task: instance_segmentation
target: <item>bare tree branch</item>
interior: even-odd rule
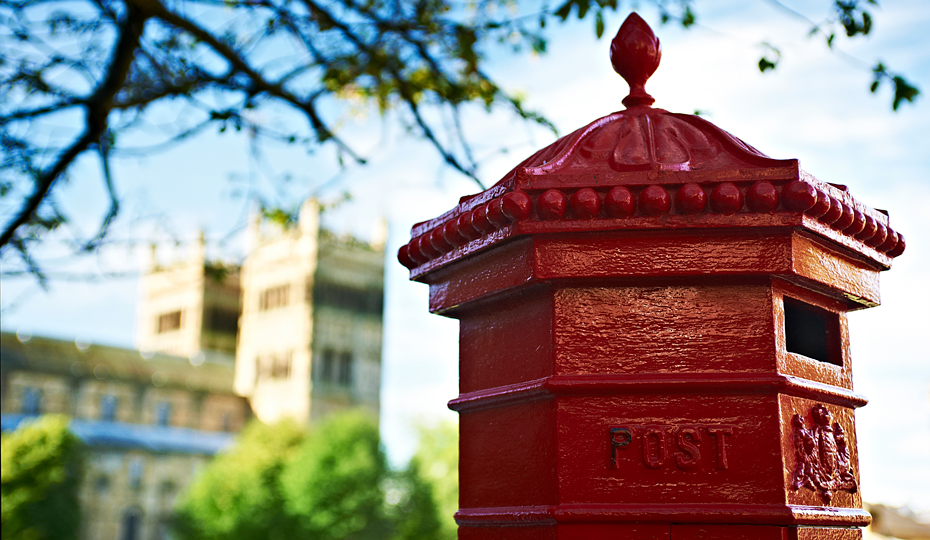
[[[17,229],[30,220],[55,183],[76,158],[92,144],[99,142],[106,129],[108,116],[113,98],[120,88],[128,73],[140,41],[144,25],[148,17],[146,13],[136,8],[135,4],[128,4],[126,17],[120,25],[116,48],[107,71],[107,77],[86,101],[86,111],[85,130],[59,157],[53,165],[36,179],[34,191],[23,204],[19,213],[6,227],[0,237],[0,250],[13,239]]]
[[[315,108],[312,97],[305,101],[288,92],[280,84],[268,82],[257,70],[252,68],[246,60],[235,51],[195,23],[175,13],[163,9],[157,16],[165,22],[188,32],[204,43],[208,45],[230,63],[233,69],[246,75],[254,86],[248,91],[256,93],[263,92],[286,101],[302,111],[306,115],[317,134],[320,142],[333,141],[356,161],[360,163],[365,163],[365,159],[360,157],[323,122]]]

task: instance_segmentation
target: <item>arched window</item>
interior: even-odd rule
[[[127,509],[123,512],[120,539],[123,540],[138,540],[141,536],[140,531],[142,523],[142,510],[137,507],[132,507]]]

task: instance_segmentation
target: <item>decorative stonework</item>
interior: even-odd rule
[[[831,426],[832,415],[825,405],[819,404],[812,408],[811,415],[815,424],[811,429],[806,429],[804,418],[799,414],[794,415],[792,422],[795,429],[794,436],[797,465],[790,485],[793,490],[798,490],[803,487],[819,492],[825,504],[829,504],[836,491],[856,492],[858,488],[857,481],[851,471],[850,456],[845,431],[840,424],[833,421]]]

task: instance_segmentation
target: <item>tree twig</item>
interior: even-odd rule
[[[95,142],[99,142],[107,127],[107,118],[110,111],[113,98],[121,87],[127,76],[140,41],[144,25],[149,15],[136,7],[135,3],[128,3],[126,16],[120,25],[115,49],[105,77],[90,97],[86,99],[85,131],[58,157],[54,164],[36,178],[34,191],[24,202],[18,214],[5,228],[0,238],[0,250],[8,245],[13,238],[17,230],[31,219],[56,182],[76,158]]]

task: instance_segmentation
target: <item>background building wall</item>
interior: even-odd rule
[[[203,234],[201,234],[186,260],[174,262],[165,266],[159,266],[154,248],[148,270],[140,280],[140,296],[137,309],[136,342],[140,350],[190,357],[209,351],[234,355],[240,308],[239,276],[236,268],[206,260]]]
[[[165,539],[175,497],[218,448],[218,438],[204,434],[240,431],[253,414],[268,423],[287,416],[308,424],[348,408],[362,406],[378,418],[380,411],[381,361],[385,231],[369,244],[319,229],[319,205],[312,199],[303,204],[295,227],[264,225],[256,217],[251,228],[252,247],[241,268],[206,261],[202,235],[186,260],[161,267],[153,250],[148,272],[141,278],[136,333],[139,351],[42,338],[23,338],[11,333],[0,334],[3,429],[39,414],[65,414],[73,417],[72,428],[90,447],[86,477],[80,491],[84,513],[83,538],[121,538],[132,527],[144,539]]]
[[[312,326],[312,306],[308,301],[308,282],[316,267],[319,227],[316,201],[310,200],[303,205],[297,227],[287,228],[273,225],[265,236],[261,230],[262,223],[253,219],[252,229],[255,245],[243,262],[241,273],[242,312],[238,345],[236,353],[236,391],[248,398],[257,417],[267,423],[287,416],[306,423],[310,417],[310,381]]]
[[[313,345],[314,367],[312,407],[314,421],[348,407],[362,406],[378,418],[380,410],[381,358],[383,315],[383,290],[384,258],[383,248],[329,235],[321,235],[318,269],[314,277],[314,340]],[[350,375],[344,375],[347,362]]]

